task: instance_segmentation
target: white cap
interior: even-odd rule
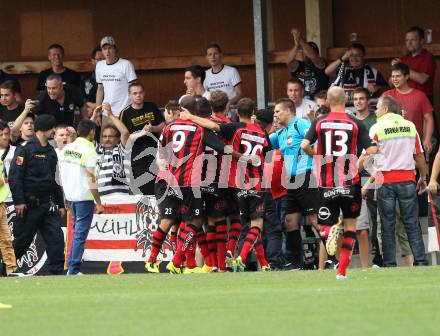
[[[107,44],[115,47],[116,45],[115,39],[112,37],[110,36],[106,36],[102,38],[100,44],[101,48],[105,45]]]

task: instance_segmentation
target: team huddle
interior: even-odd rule
[[[255,120],[255,104],[248,98],[243,98],[237,103],[238,122],[232,122],[225,117],[228,100],[224,93],[216,90],[210,104],[205,98],[196,96],[182,96],[179,105],[168,103],[165,114],[168,124],[163,130],[160,138],[157,159],[159,170],[156,180],[155,193],[161,217],[160,225],[154,233],[150,256],[146,266],[148,272],[159,273],[157,256],[166,237],[170,232],[175,248],[174,258],[166,267],[170,273],[200,273],[233,270],[237,272],[245,271],[248,253],[253,249],[263,272],[271,269],[265,257],[261,235],[264,223],[265,207],[265,194],[270,187],[273,171],[270,171],[273,150],[280,149],[287,174],[292,178],[282,182],[288,190],[287,227],[289,221],[298,221],[301,215],[308,217],[324,242],[330,255],[335,255],[339,233],[339,216],[342,209],[345,231],[343,235],[337,277],[345,278],[356,236],[356,219],[359,215],[361,204],[360,183],[356,159],[364,150],[364,155],[375,154],[376,148],[363,123],[345,112],[345,92],[336,86],[327,93],[332,112],[312,122],[295,116],[295,107],[289,98],[276,101],[274,116],[275,132],[273,124],[265,125]],[[197,244],[205,261],[203,267],[198,267],[194,257]],[[325,216],[316,215],[324,209],[329,213]],[[237,245],[240,235],[244,238],[242,244]]]

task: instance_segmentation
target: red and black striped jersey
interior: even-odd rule
[[[160,139],[160,155],[169,165],[169,173],[166,179],[168,184],[172,186],[200,186],[202,177],[201,175],[204,157],[204,150],[205,146],[209,146],[219,153],[223,153],[225,145],[219,140],[213,132],[202,127],[188,120],[182,120],[178,119],[165,127],[162,132]]]
[[[220,125],[220,135],[227,140],[232,146],[233,150],[248,155],[259,156],[261,164],[256,167],[247,163],[234,160],[229,160],[230,170],[224,169],[227,160],[223,160],[221,174],[225,171],[229,171],[229,187],[233,187],[243,189],[255,189],[259,191],[262,189],[261,181],[262,182],[265,154],[268,148],[268,141],[265,133],[259,124],[234,122],[232,123],[225,123]],[[222,175],[219,179],[222,180]]]
[[[320,117],[313,122],[305,137],[312,144],[317,141],[317,155],[315,158],[315,167],[317,174],[318,186],[323,187],[340,187],[353,185],[360,182],[357,164],[357,158],[361,154],[362,150],[375,145],[370,138],[367,130],[363,122],[352,116],[344,112],[331,112],[330,114]]]

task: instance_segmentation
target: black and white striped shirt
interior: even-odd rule
[[[124,166],[128,163],[124,162],[125,156],[125,150],[122,144],[118,143],[112,150],[105,150],[102,145],[97,146],[98,160],[98,170],[97,175],[98,191],[101,196],[106,196],[112,194],[120,194],[127,195],[130,193],[130,189],[128,185],[124,168]]]

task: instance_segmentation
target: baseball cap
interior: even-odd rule
[[[35,132],[38,131],[44,131],[42,132],[48,131],[56,127],[57,123],[56,119],[51,115],[43,114],[44,115],[39,115],[35,120],[34,124],[34,128]]]
[[[106,36],[102,38],[100,44],[101,49],[103,46],[107,44],[115,47],[116,45],[115,39],[113,37],[109,36]]]

